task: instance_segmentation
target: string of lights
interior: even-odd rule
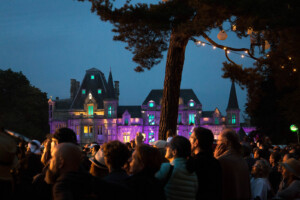
[[[246,49],[243,53],[239,53],[241,52],[241,49],[238,49],[238,51],[231,51],[226,48],[228,47],[223,46],[223,48],[218,47],[219,49],[223,49],[225,51],[225,55],[229,61],[235,64],[230,58],[229,60],[228,54],[230,53],[238,55],[240,55],[241,58],[245,58],[245,57],[257,59],[250,55],[249,54],[249,50]],[[214,45],[208,42],[206,42],[196,39],[192,37],[191,39],[195,44],[196,46],[201,47],[201,46],[204,47],[207,45],[212,46],[213,51],[214,50],[218,48]],[[284,65],[280,65],[281,69],[285,69],[285,67]],[[297,69],[295,68],[292,69],[293,72],[297,72]],[[293,59],[290,57],[287,58],[291,61]],[[266,54],[266,57],[269,57],[269,54]]]
[[[192,41],[194,41],[195,45],[199,47],[203,46],[203,47],[207,45],[212,46],[212,47],[214,50],[218,48],[217,47],[208,42],[203,42],[205,41],[198,40],[194,38],[191,38]],[[244,51],[244,53],[237,52],[235,51],[226,50],[226,48],[225,46],[223,49],[224,51],[225,49],[228,54],[231,53],[236,54],[241,56],[241,58],[246,58],[244,57],[252,58],[251,56],[247,55],[249,51]]]

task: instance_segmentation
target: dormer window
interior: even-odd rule
[[[102,94],[102,89],[98,89],[98,94]]]
[[[215,124],[218,125],[219,123],[219,119],[217,118],[215,118]]]
[[[129,122],[128,118],[125,118],[124,121],[124,125],[128,125],[128,120]]]
[[[148,105],[149,105],[150,108],[153,108],[154,106],[154,101],[150,101]]]
[[[189,105],[189,107],[194,107],[195,106],[195,102],[192,100],[190,100]]]
[[[195,124],[195,114],[189,114],[189,123],[190,125]]]
[[[88,115],[93,115],[93,106],[88,106]]]
[[[91,75],[91,80],[93,80],[95,78],[94,75]]]
[[[112,106],[108,106],[108,117],[111,118],[113,116],[114,112],[114,107]]]
[[[86,90],[84,89],[82,89],[82,94],[86,94]]]

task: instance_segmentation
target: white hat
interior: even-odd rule
[[[99,149],[98,151],[93,158],[88,159],[98,167],[98,168],[107,169],[107,165],[106,167],[104,159],[104,154],[102,150],[103,149]]]
[[[161,148],[165,148],[167,146],[167,142],[164,140],[158,140],[154,142],[153,145],[154,146],[159,149]]]
[[[31,150],[29,151],[36,154],[40,154],[41,152],[40,147],[41,145],[39,141],[37,140],[31,140],[28,144],[28,148]]]

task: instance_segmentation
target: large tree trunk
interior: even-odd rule
[[[180,88],[182,73],[185,57],[185,51],[189,38],[186,34],[177,34],[173,32],[170,38],[170,42],[167,57],[163,94],[161,108],[160,120],[159,129],[159,139],[166,140],[166,133],[170,128],[175,134],[177,129],[178,105],[180,94]]]

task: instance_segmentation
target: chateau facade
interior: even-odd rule
[[[108,81],[106,81],[104,74],[98,69],[93,68],[86,71],[86,73],[81,84],[76,79],[71,79],[70,98],[61,100],[57,99],[49,99],[49,117],[50,133],[54,133],[56,129],[63,127],[67,127],[73,130],[77,135],[77,139],[80,144],[84,144],[93,142],[102,143],[113,140],[119,140],[123,142],[128,142],[135,138],[136,132],[142,132],[146,143],[153,142],[158,139],[161,102],[163,90],[151,90],[149,94],[141,105],[135,106],[119,106],[119,81],[113,81],[112,73],[109,74]],[[181,89],[179,102],[178,117],[177,134],[189,138],[192,131],[195,126],[201,126],[212,130],[216,139],[221,131],[226,128],[232,128],[239,132],[243,131],[247,133],[255,129],[252,127],[245,127],[241,128],[240,119],[240,111],[238,104],[234,83],[232,83],[229,97],[228,106],[226,110],[226,116],[222,115],[218,108],[212,111],[203,111],[201,103],[195,94],[192,89]]]

